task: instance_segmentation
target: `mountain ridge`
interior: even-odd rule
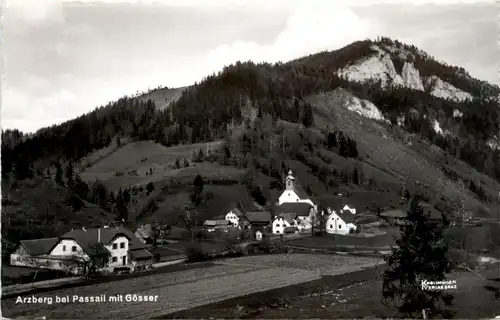
[[[191,86],[177,89],[159,88],[137,97],[125,97],[60,125],[45,128],[25,139],[19,131],[4,131],[2,137],[2,183],[6,195],[13,186],[37,191],[46,179],[53,180],[62,188],[77,190],[78,196],[120,217],[141,222],[145,219],[169,219],[170,223],[177,223],[186,205],[190,205],[190,183],[198,173],[211,181],[223,181],[245,187],[213,187],[199,208],[201,216],[210,217],[210,203],[223,203],[224,194],[233,188],[233,197],[260,199],[269,207],[282,176],[282,167],[294,167],[312,194],[323,196],[345,187],[353,192],[374,192],[397,200],[402,188],[427,195],[433,204],[451,215],[461,210],[474,211],[475,215],[490,216],[498,207],[497,191],[500,187],[500,153],[493,144],[498,138],[500,113],[497,100],[500,88],[471,77],[461,68],[441,64],[415,47],[380,37],[377,41],[358,41],[338,50],[311,55],[283,63],[237,62]],[[28,208],[2,201],[8,213],[35,216],[40,204],[34,203]],[[119,166],[111,162],[126,157],[127,151],[141,156],[139,160]],[[367,61],[378,67],[355,73]],[[75,210],[74,199],[69,202],[68,210]],[[111,156],[121,149],[120,158]]]

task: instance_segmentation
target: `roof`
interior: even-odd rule
[[[405,218],[407,217],[407,213],[401,210],[388,210],[390,211],[385,211],[380,213],[381,216],[391,218]]]
[[[34,256],[38,255],[47,254],[52,248],[52,247],[56,245],[58,241],[58,237],[54,237],[50,238],[47,238],[27,240],[21,240],[20,242],[29,253]]]
[[[130,254],[131,258],[135,260],[146,259],[153,257],[153,256],[148,250],[144,249],[139,249],[141,250],[136,250],[130,251]]]
[[[327,208],[329,208],[336,211],[339,211],[339,209],[343,208],[345,204],[345,199],[341,197],[322,197],[317,199],[317,202]]]
[[[298,228],[296,227],[286,227],[284,230],[285,234],[287,232],[294,232],[298,231]]]
[[[307,193],[300,185],[296,184],[295,184],[294,188],[294,192],[297,194],[300,199],[308,199],[311,197]]]
[[[113,228],[107,227],[109,228],[94,228],[85,230],[81,229],[73,230],[63,235],[59,240],[64,239],[73,239],[80,245],[86,254],[91,255],[95,255],[97,250],[93,247],[97,244],[99,236],[101,244],[107,245],[119,235],[123,235],[129,239],[129,250],[133,250],[146,248],[147,246],[142,243],[131,231],[122,227],[117,227]],[[100,230],[100,234],[98,237],[98,230]]]
[[[264,211],[262,212],[246,212],[245,215],[246,219],[251,222],[249,223],[256,222],[270,222],[271,218],[271,216],[270,212]]]
[[[350,211],[346,210],[339,210],[339,212],[337,212],[337,215],[346,223],[354,223],[355,221],[356,215],[352,214]]]
[[[140,236],[145,239],[146,238],[152,238],[154,235],[153,229],[152,229],[151,225],[147,225],[136,229],[134,233],[139,233]]]
[[[282,218],[288,222],[290,224],[294,224],[294,220],[296,219],[297,215],[293,213],[281,213],[275,218]]]
[[[230,224],[231,222],[228,220],[206,220],[204,223],[205,226],[226,226]]]
[[[333,210],[331,214],[328,215],[326,219],[329,219],[331,215],[335,213],[338,216],[346,223],[354,223],[356,218],[356,215],[352,214],[351,212],[346,210],[347,211],[337,210]]]
[[[310,215],[310,211],[312,207],[311,204],[302,202],[299,202],[295,203],[284,203],[276,207],[276,213],[293,213],[299,216],[308,216]]]

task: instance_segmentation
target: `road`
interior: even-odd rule
[[[215,266],[136,278],[90,286],[66,289],[39,295],[36,297],[53,297],[53,303],[29,304],[16,304],[16,298],[9,299],[2,301],[2,310],[5,317],[15,317],[23,315],[36,316],[46,316],[48,320],[52,318],[77,319],[127,319],[148,318],[249,294],[320,279],[322,274],[333,272],[327,270],[338,269],[346,273],[351,271],[347,267],[355,269],[360,265],[372,265],[373,261],[362,258],[327,256],[329,257],[313,260],[313,255],[280,255],[240,258],[234,260],[228,259],[221,261]],[[56,297],[60,297],[77,295],[81,297],[99,296],[105,294],[106,296],[134,294],[139,295],[158,295],[158,300],[154,302],[125,302],[77,303],[55,304]],[[315,268],[313,261],[320,263],[325,266]]]

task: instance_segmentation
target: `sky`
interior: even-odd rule
[[[53,0],[7,0],[7,5],[3,9],[3,55],[1,129],[15,128],[29,132],[74,118],[126,95],[130,95],[160,86],[177,87],[189,85],[237,60],[269,61],[284,61],[320,51],[338,49],[354,41],[381,36],[391,37],[416,46],[448,64],[462,66],[475,77],[498,84],[498,11],[494,1],[415,0],[411,1],[341,0],[186,0],[128,1],[108,0],[100,2]]]

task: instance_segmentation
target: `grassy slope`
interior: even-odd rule
[[[436,203],[442,195],[449,200],[463,199],[466,208],[475,212],[492,209],[483,204],[469,191],[460,184],[449,179],[440,169],[445,156],[443,151],[426,144],[413,140],[411,146],[404,143],[403,138],[399,136],[399,128],[394,129],[385,124],[376,122],[365,118],[344,108],[338,103],[337,92],[329,92],[309,97],[309,101],[314,105],[317,126],[324,127],[330,124],[356,138],[359,151],[365,162],[374,169],[371,173],[377,179],[381,177],[392,185],[392,189],[398,189],[404,183],[411,192],[417,190],[427,193],[431,198],[431,202]],[[456,159],[450,159],[458,173],[464,177],[474,177],[476,181],[484,181],[486,192],[491,195],[500,188],[499,184],[474,170]],[[394,178],[391,183],[390,175]]]
[[[182,93],[186,87],[181,87],[179,88],[164,88],[152,90],[149,92],[141,96],[140,99],[143,101],[152,100],[155,104],[158,109],[162,110],[168,107],[170,103],[171,103],[179,99]]]

